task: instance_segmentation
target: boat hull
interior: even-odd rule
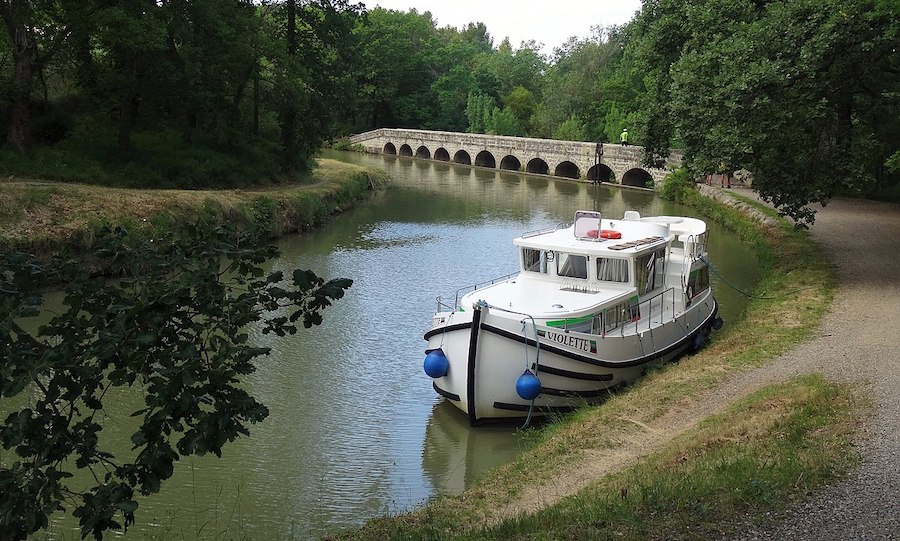
[[[688,310],[664,323],[618,329],[605,336],[567,331],[534,323],[528,319],[493,307],[474,307],[470,310],[436,314],[432,328],[424,336],[428,342],[427,351],[442,349],[449,362],[447,373],[433,381],[434,389],[466,414],[471,425],[568,412],[582,406],[602,401],[613,391],[629,384],[643,375],[649,367],[667,362],[705,342],[716,317],[717,305],[711,293],[690,306]],[[541,392],[533,401],[521,398],[516,392],[516,381],[526,369],[533,371],[541,381]]]

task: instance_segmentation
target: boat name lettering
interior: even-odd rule
[[[546,337],[550,340],[565,346],[580,349],[587,352],[591,352],[592,348],[589,340],[576,337],[568,334],[551,332],[547,332]]]

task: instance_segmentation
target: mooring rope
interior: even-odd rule
[[[762,300],[777,300],[811,288],[811,286],[803,287],[792,290],[777,296],[759,296],[746,292],[733,284],[719,271],[715,267],[705,256],[700,256],[700,259],[706,263],[712,271],[714,273],[728,286],[737,292],[751,299]]]

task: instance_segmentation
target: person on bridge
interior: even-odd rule
[[[628,145],[628,135],[627,128],[625,128],[620,135],[620,141],[622,145]]]

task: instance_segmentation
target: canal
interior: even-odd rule
[[[515,427],[469,429],[462,414],[437,396],[422,369],[425,331],[440,295],[452,299],[456,289],[516,271],[517,257],[510,240],[523,232],[571,221],[575,210],[588,209],[619,217],[628,209],[645,214],[695,214],[692,210],[662,200],[647,192],[411,159],[331,152],[327,157],[386,169],[394,179],[389,188],[312,233],[280,239],[281,258],[271,263],[273,269],[309,268],[324,277],[346,277],[355,280],[346,297],[327,310],[323,326],[282,338],[254,333],[256,343],[273,348],[246,385],[270,410],[270,418],[253,428],[251,436],[226,446],[222,458],[208,457],[181,460],[161,493],[142,500],[126,539],[161,538],[309,539],[340,532],[372,518],[412,509],[436,495],[460,492],[487,470],[514,458],[527,444]],[[716,268],[736,286],[751,291],[759,273],[755,257],[735,236],[712,223],[709,251]],[[727,325],[738,317],[748,301],[713,275],[714,289]],[[111,423],[137,409],[133,397],[118,396],[108,410]],[[56,517],[49,538],[74,538],[75,521]]]

